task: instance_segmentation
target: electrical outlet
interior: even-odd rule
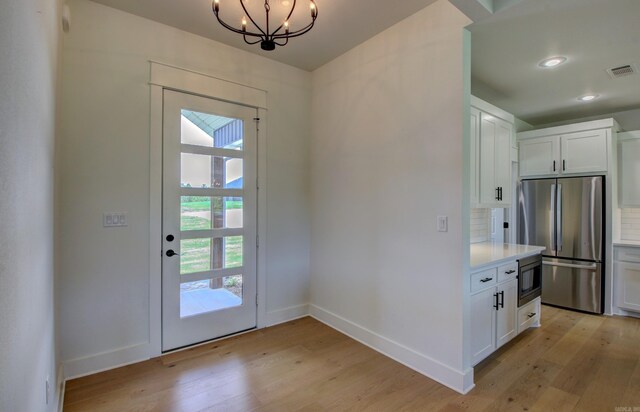
[[[127,214],[122,212],[116,213],[103,213],[103,227],[123,227],[128,225],[127,220]]]

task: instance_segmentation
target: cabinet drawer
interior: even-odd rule
[[[493,268],[484,271],[475,273],[471,275],[471,286],[470,288],[471,292],[474,292],[482,290],[488,287],[493,286],[497,283],[497,268]]]
[[[498,268],[498,282],[502,282],[506,280],[512,279],[517,277],[518,273],[518,262],[514,260],[514,262],[500,266]]]
[[[614,249],[614,260],[618,261],[633,262],[640,262],[640,248],[628,247],[623,247],[616,246]]]
[[[530,327],[539,324],[541,306],[540,301],[541,302],[539,297],[524,306],[518,309],[518,334]]]

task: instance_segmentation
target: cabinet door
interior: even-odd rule
[[[640,207],[640,137],[636,139],[621,141],[619,147],[619,200],[621,207]]]
[[[495,168],[495,158],[496,136],[498,132],[498,127],[499,120],[493,116],[481,112],[479,148],[480,156],[480,165],[479,169],[480,173],[480,202],[485,205],[492,205],[498,202]]]
[[[513,125],[501,120],[496,119],[495,152],[494,158],[495,166],[495,181],[494,185],[500,189],[500,198],[498,202],[501,207],[510,207],[511,197],[511,140],[513,132]]]
[[[478,109],[471,107],[470,112],[470,189],[470,202],[473,207],[478,204],[480,200],[479,193],[479,175],[478,171],[479,163],[479,144],[480,122],[480,112]]]
[[[471,296],[471,359],[473,366],[479,362],[494,351],[495,347],[495,335],[496,331],[495,316],[496,311],[494,307],[496,300],[496,288],[490,288]]]
[[[518,291],[517,286],[517,278],[498,286],[498,295],[500,305],[497,311],[496,332],[496,348],[500,347],[517,335],[517,295]]]
[[[519,142],[519,168],[521,177],[549,175],[558,175],[560,165],[559,152],[559,136],[550,136],[548,137],[536,138],[523,140]]]
[[[608,156],[607,133],[605,129],[592,131],[571,133],[561,136],[561,148],[562,164],[560,167],[562,174],[576,173],[607,172]]]
[[[615,301],[617,306],[623,309],[635,311],[640,311],[640,263],[620,262],[615,262],[614,267],[614,275],[616,286],[616,292]]]

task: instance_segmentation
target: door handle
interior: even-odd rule
[[[494,294],[495,302],[493,306],[496,310],[499,310],[498,295],[498,293],[496,293]]]
[[[557,228],[555,224],[556,218],[556,184],[551,184],[550,203],[551,225],[553,229],[551,236],[551,247],[553,252],[557,252],[557,234],[556,232]],[[554,162],[554,171],[555,169],[555,160]]]
[[[556,248],[558,252],[562,251],[563,243],[563,219],[562,184],[557,184],[557,200],[556,229],[557,233]]]
[[[169,249],[168,251],[167,249],[166,256],[171,257],[175,256],[179,256],[179,254],[175,252],[173,251],[175,250]]]
[[[565,263],[557,263],[545,261],[543,261],[543,265],[549,266],[553,266],[571,268],[581,269],[594,270],[597,268],[597,264],[595,263],[588,265],[571,264]]]
[[[563,159],[563,171],[566,171],[566,161],[567,160]]]
[[[504,308],[504,291],[501,291],[500,294],[501,298],[500,303],[500,307],[503,308]]]
[[[553,172],[557,171],[556,170],[556,162],[554,159],[553,164]]]

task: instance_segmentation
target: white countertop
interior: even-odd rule
[[[545,247],[514,244],[510,244],[487,242],[470,244],[470,265],[472,270],[484,265],[505,263],[511,260],[533,255],[538,254],[545,250]]]
[[[636,247],[640,248],[640,241],[626,240],[617,240],[619,241],[614,241],[613,244],[615,246],[619,246]]]

